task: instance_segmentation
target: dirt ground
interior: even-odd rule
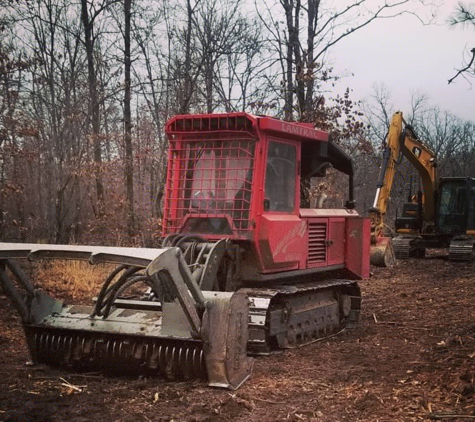
[[[28,355],[18,318],[4,297],[0,295],[0,369],[0,420],[9,421],[184,421],[372,421],[475,420],[475,263],[451,263],[443,258],[443,253],[436,252],[425,260],[408,260],[391,269],[373,268],[372,279],[362,284],[363,296],[362,322],[358,328],[314,344],[268,357],[256,358],[253,377],[237,392],[208,388],[202,381],[172,383],[156,379],[106,377],[99,374],[78,374],[27,364]]]

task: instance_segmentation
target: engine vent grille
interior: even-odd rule
[[[317,222],[319,223],[309,223],[309,233],[308,256],[308,264],[315,264],[322,263],[326,262],[327,256],[327,250],[325,242],[327,235],[327,223]]]

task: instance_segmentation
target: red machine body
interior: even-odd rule
[[[241,281],[271,281],[275,273],[303,273],[339,270],[346,270],[347,278],[362,279],[369,277],[370,221],[362,217],[353,209],[300,209],[300,183],[302,177],[321,176],[328,164],[348,174],[352,172],[351,160],[329,140],[329,133],[314,129],[310,125],[284,122],[268,117],[258,117],[245,113],[176,116],[167,123],[166,130],[170,144],[163,228],[163,236],[178,234],[196,236],[212,242],[227,238],[246,246],[242,258]]]
[[[354,209],[352,159],[332,142],[327,133],[314,129],[309,125],[289,123],[243,113],[176,116],[167,123],[166,130],[170,143],[164,212],[162,245],[159,249],[115,248],[72,245],[0,244],[0,285],[19,311],[33,361],[92,369],[130,369],[177,379],[206,378],[209,385],[236,389],[251,375],[252,361],[246,354],[267,354],[280,349],[299,347],[356,325],[360,317],[361,295],[358,281],[369,276],[370,239],[370,220],[359,216]],[[93,305],[67,305],[34,288],[14,259],[78,259],[119,264],[106,279]],[[323,177],[329,165],[349,177],[349,198],[342,209],[301,208],[301,182],[314,177]]]

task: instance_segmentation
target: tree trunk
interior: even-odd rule
[[[97,217],[102,217],[105,211],[104,200],[104,189],[101,176],[102,168],[102,150],[100,136],[100,112],[97,89],[97,81],[94,60],[94,43],[92,34],[93,26],[93,21],[89,18],[87,0],[81,0],[81,17],[84,28],[86,54],[87,58],[88,74],[88,84],[90,100],[90,112],[92,124],[92,128],[94,151],[93,153],[95,166],[94,171],[98,204]]]
[[[289,39],[287,43],[286,62],[286,75],[285,94],[284,115],[284,119],[288,121],[293,121],[293,111],[294,85],[293,58],[294,54],[293,31],[294,33],[292,14],[293,16],[293,3],[287,0],[282,1],[285,12]]]
[[[192,29],[193,9],[190,0],[187,0],[187,24],[185,46],[185,59],[183,72],[184,80],[183,90],[181,104],[179,104],[179,109],[181,114],[187,114],[189,110],[190,101],[192,96],[192,88],[191,65],[191,45]]]
[[[126,189],[127,211],[127,225],[128,235],[131,237],[135,235],[135,215],[134,204],[133,169],[132,129],[131,112],[131,52],[130,43],[131,5],[132,0],[124,0],[125,33],[124,34],[124,48],[125,86],[124,99],[125,151],[125,181]]]

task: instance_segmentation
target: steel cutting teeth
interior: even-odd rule
[[[108,336],[104,335],[95,337],[87,334],[79,334],[75,336],[66,333],[30,328],[33,347],[32,354],[35,362],[61,366],[72,366],[81,369],[91,369],[128,370],[134,372],[157,373],[169,379],[206,379],[206,366],[201,342],[163,339],[149,339]]]

